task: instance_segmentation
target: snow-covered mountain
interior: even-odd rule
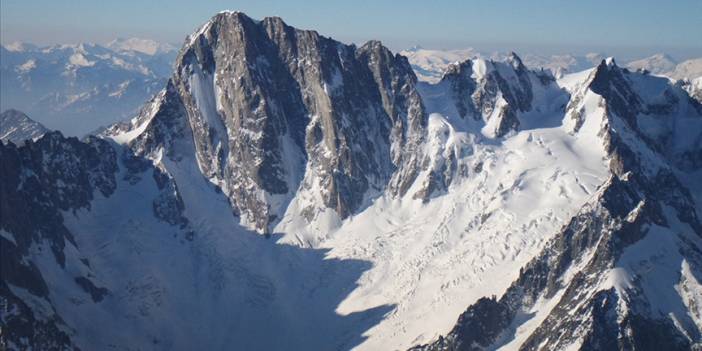
[[[688,350],[700,346],[700,310],[697,302],[702,296],[702,287],[699,282],[700,236],[702,229],[698,215],[702,197],[700,177],[702,162],[702,106],[666,79],[622,70],[611,59],[592,70],[564,78],[558,83],[569,91],[571,98],[565,110],[564,127],[577,136],[592,127],[591,151],[597,151],[607,166],[606,178],[535,256],[519,270],[519,275],[505,291],[496,296],[481,298],[463,313],[451,331],[431,344],[412,348],[416,350],[507,349],[603,349]]]
[[[450,65],[470,59],[481,58],[499,61],[503,61],[509,57],[509,53],[494,52],[489,54],[470,48],[459,50],[429,50],[417,46],[410,49],[399,52],[408,58],[419,80],[431,83],[436,83],[441,80],[446,70]],[[535,54],[526,54],[522,59],[525,65],[532,69],[541,69],[550,70],[555,76],[559,77],[567,73],[578,72],[595,66],[605,57],[600,54],[592,53],[582,56],[576,56],[567,54],[547,56]]]
[[[578,55],[564,54],[547,56],[527,53],[524,57],[525,66],[534,69],[542,69],[549,70],[557,77],[561,77],[566,74],[579,72],[597,66],[602,60],[606,58],[604,55],[597,53],[590,53],[583,55]]]
[[[27,140],[36,140],[49,131],[46,127],[30,118],[25,114],[20,111],[10,109],[0,113],[0,141],[7,142],[12,142],[16,144],[24,143]]]
[[[626,64],[626,68],[633,70],[645,70],[651,73],[656,74],[665,74],[670,72],[675,69],[677,64],[675,60],[668,55],[660,53],[641,59],[632,61]]]
[[[678,79],[694,79],[702,77],[702,58],[697,58],[684,61],[680,63],[676,66],[672,72],[667,73],[671,78]]]
[[[436,83],[442,78],[445,71],[451,64],[473,58],[483,58],[498,61],[503,61],[508,57],[509,53],[494,52],[489,54],[481,52],[471,48],[462,50],[430,50],[419,47],[414,48],[400,52],[408,58],[419,80],[432,83]],[[631,70],[644,70],[655,75],[663,75],[676,79],[692,79],[702,76],[702,59],[691,59],[679,63],[668,55],[663,53],[659,53],[648,57],[628,62],[623,66]],[[568,54],[548,56],[528,53],[521,57],[525,65],[532,69],[541,69],[550,70],[557,78],[569,73],[578,72],[595,67],[605,58],[602,54],[592,53],[581,56]]]
[[[0,109],[14,108],[28,113],[50,128],[60,130],[69,135],[82,135],[98,128],[135,115],[139,107],[161,88],[170,74],[176,51],[163,45],[153,48],[140,40],[133,39],[111,44],[118,52],[96,44],[60,45],[40,48],[32,45],[18,43],[0,48]],[[154,53],[143,53],[152,49]]]
[[[118,38],[107,43],[106,47],[117,52],[137,52],[153,56],[160,54],[167,54],[175,52],[177,48],[171,44],[158,42],[150,39],[134,38]]]
[[[702,76],[692,80],[684,80],[682,86],[688,93],[691,97],[695,99],[702,104]]]
[[[408,60],[373,40],[360,47],[343,44],[312,31],[292,28],[276,17],[254,20],[239,12],[221,12],[186,39],[167,85],[132,119],[81,141],[53,132],[23,146],[0,145],[4,176],[0,180],[2,272],[0,295],[9,312],[1,315],[3,336],[10,347],[105,349],[363,349],[584,349],[688,349],[702,341],[702,250],[702,176],[702,105],[688,94],[688,85],[618,67],[613,59],[602,60],[595,68],[557,78],[548,70],[532,70],[514,53],[498,61],[479,58],[452,63],[437,84],[418,81]]]
[[[39,47],[30,43],[28,43],[16,41],[3,46],[6,50],[8,50],[12,52],[22,52],[26,51],[35,50]]]
[[[628,63],[626,67],[633,70],[645,70],[653,74],[666,76],[678,80],[686,79],[693,80],[698,77],[702,77],[702,58],[698,58],[686,60],[679,63],[666,54],[657,54],[650,57]]]
[[[435,50],[425,49],[419,46],[416,46],[408,50],[401,51],[400,54],[408,58],[419,80],[434,83],[439,81],[447,67],[451,64],[464,61],[468,59],[483,56],[476,50],[471,48],[460,50]]]

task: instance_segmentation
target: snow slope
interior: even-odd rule
[[[408,196],[398,199],[382,196],[363,212],[344,221],[339,228],[329,233],[322,233],[320,247],[329,248],[331,257],[360,259],[372,262],[372,266],[358,281],[359,286],[340,305],[338,311],[343,314],[362,310],[367,306],[383,304],[396,306],[392,313],[367,332],[369,339],[358,347],[362,350],[389,349],[404,349],[418,343],[427,342],[448,331],[466,305],[483,296],[500,295],[517,276],[518,269],[535,255],[551,237],[586,201],[606,178],[606,167],[603,147],[597,136],[603,113],[594,100],[587,108],[590,115],[578,134],[572,134],[568,126],[562,124],[546,127],[535,126],[500,140],[489,139],[477,129],[468,129],[457,115],[432,114],[429,123],[429,144],[439,148],[460,150],[458,169],[466,169],[466,174],[443,194],[426,203]],[[320,235],[309,225],[306,232],[298,226],[292,232],[284,221],[275,231],[286,233],[281,242],[305,245]],[[549,113],[558,118],[557,111],[544,111],[540,117],[546,120]],[[294,223],[294,213],[286,216]]]
[[[508,350],[521,349],[693,349],[700,344],[700,312],[696,302],[701,296],[699,256],[701,225],[696,214],[699,209],[699,165],[696,161],[702,147],[702,109],[676,84],[666,78],[631,72],[618,68],[611,58],[593,70],[564,77],[558,83],[571,93],[563,125],[573,133],[589,135],[589,145],[603,144],[609,174],[581,207],[530,262],[520,267],[518,275],[501,294],[482,297],[464,311],[449,332],[427,344],[418,345],[412,350],[440,350],[473,347]]]

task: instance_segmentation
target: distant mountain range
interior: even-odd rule
[[[498,52],[492,53],[485,53],[474,49],[450,50],[432,50],[418,47],[413,48],[399,52],[408,58],[419,79],[428,82],[439,82],[449,64],[472,58],[482,58],[503,61],[509,54]],[[632,70],[645,70],[651,74],[664,75],[674,79],[692,79],[702,76],[702,58],[691,59],[679,62],[666,54],[655,54],[655,55],[626,63],[622,66]],[[522,55],[525,66],[534,69],[548,69],[557,77],[570,73],[581,71],[596,66],[606,56],[599,53],[592,53],[580,56],[567,54],[549,56],[530,53]]]
[[[158,42],[153,40],[138,38],[118,38],[107,43],[105,46],[110,49],[116,52],[134,52],[141,53],[152,56],[155,56],[164,54],[173,56],[173,53],[177,51],[178,47],[171,44]]]
[[[105,46],[94,44],[60,45],[41,47],[25,43],[14,43],[0,48],[0,110],[12,108],[24,111],[51,129],[57,129],[69,135],[82,135],[136,114],[140,106],[162,87],[172,70],[172,63],[177,52],[174,47],[148,40],[131,38],[114,40]]]

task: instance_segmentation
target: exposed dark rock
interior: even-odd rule
[[[144,111],[136,123],[149,122],[148,128],[129,145],[141,155],[153,154],[161,147],[169,157],[177,159],[179,148],[194,148],[200,169],[211,182],[219,186],[229,198],[236,212],[264,233],[285,208],[272,208],[261,193],[290,198],[298,188],[321,192],[324,203],[315,205],[304,212],[315,213],[315,207],[334,209],[342,219],[360,209],[365,193],[390,187],[400,194],[414,179],[417,162],[414,151],[422,139],[425,117],[420,97],[414,88],[416,79],[406,58],[393,54],[378,42],[370,42],[360,48],[342,44],[315,32],[291,28],[278,18],[268,18],[257,22],[238,12],[219,13],[186,43],[176,62],[176,71],[167,88]],[[114,134],[120,131],[115,128],[106,134]]]
[[[81,276],[75,278],[75,282],[87,293],[92,297],[93,302],[99,302],[103,300],[104,296],[110,292],[106,288],[98,287],[91,281],[87,278]]]

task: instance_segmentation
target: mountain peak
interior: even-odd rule
[[[526,69],[520,57],[513,51],[511,51],[508,55],[506,59],[506,63],[507,62],[516,70],[522,70]]]
[[[635,71],[640,70],[649,72],[655,74],[668,74],[676,68],[677,62],[673,58],[668,55],[664,53],[658,53],[651,56],[641,59],[629,62],[626,66],[628,68]]]
[[[615,72],[619,72],[620,69],[613,57],[608,57],[601,60],[599,64],[594,68],[590,74],[591,80],[590,78],[591,84],[600,85],[606,83],[604,82],[609,82],[609,77]]]
[[[211,20],[215,21],[226,18],[235,20],[240,21],[260,22],[250,17],[245,13],[241,11],[236,10],[232,11],[231,9],[226,11],[222,11],[213,16]]]
[[[193,33],[188,36],[186,40],[186,47],[190,47],[194,45],[196,40],[214,29],[213,35],[219,36],[222,33],[226,33],[230,31],[234,31],[238,32],[244,30],[242,39],[247,40],[246,34],[249,33],[243,29],[246,28],[251,28],[263,22],[262,21],[254,20],[243,12],[239,11],[221,11],[213,16]],[[274,23],[276,20],[272,18],[266,23]]]
[[[309,196],[319,200],[296,204],[311,219],[322,210],[331,209],[342,219],[359,210],[366,192],[387,187],[394,169],[403,166],[399,148],[390,146],[412,143],[423,126],[423,113],[419,96],[413,88],[416,78],[406,58],[394,55],[378,41],[370,41],[360,48],[338,42],[312,31],[288,27],[280,17],[268,17],[256,22],[241,12],[223,12],[216,15],[192,34],[176,60],[172,97],[154,102],[161,105],[168,101],[176,101],[192,129],[198,168],[227,195],[246,226],[266,234],[283,215],[288,202],[301,186]],[[146,125],[143,135],[147,137],[157,133]],[[142,118],[153,124],[162,119]],[[362,150],[377,150],[371,156]],[[156,107],[147,111],[164,110]]]
[[[372,50],[389,50],[384,46],[380,40],[379,40],[371,39],[373,40],[369,40],[361,46]]]
[[[30,118],[24,113],[15,109],[8,109],[0,114],[0,140],[7,142],[12,142],[16,144],[21,144],[28,140],[35,140],[50,131],[46,127]]]
[[[262,22],[268,22],[279,26],[286,27],[288,26],[282,18],[278,16],[268,16],[263,18]]]
[[[212,17],[216,17],[218,15],[234,15],[238,16],[241,15],[249,17],[243,12],[238,10],[223,10],[221,11],[220,11]]]
[[[595,93],[608,99],[613,99],[609,102],[618,108],[621,111],[627,110],[627,106],[640,103],[639,99],[633,91],[624,77],[623,72],[616,63],[613,57],[609,57],[606,59],[602,60],[600,64],[596,67],[590,75],[590,79],[589,88]],[[623,117],[630,117],[631,113],[619,113]]]

